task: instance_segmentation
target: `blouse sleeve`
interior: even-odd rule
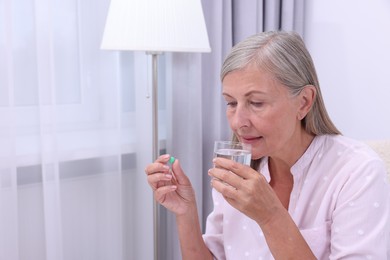
[[[203,236],[204,241],[206,245],[215,258],[213,259],[226,259],[225,255],[223,241],[223,216],[222,209],[224,205],[224,200],[221,194],[217,192],[213,189],[212,191],[212,195],[214,206],[214,208],[207,218],[206,225],[206,230]]]
[[[358,168],[354,167],[347,170],[352,172],[340,190],[332,217],[333,218],[331,230],[331,254],[329,259],[388,259],[389,232],[390,228],[389,224],[390,208],[389,186],[384,165],[380,160],[362,163]]]

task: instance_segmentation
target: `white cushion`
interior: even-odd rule
[[[390,180],[390,140],[370,140],[365,142],[382,158],[385,163],[387,167],[387,172]]]

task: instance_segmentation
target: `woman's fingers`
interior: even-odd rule
[[[225,198],[226,199],[234,199],[237,195],[237,188],[227,183],[215,178],[214,177],[211,181],[211,183],[212,187],[222,194]]]
[[[208,173],[210,176],[221,182],[226,185],[227,184],[237,189],[240,188],[243,178],[233,172],[226,169],[220,168],[211,168]]]
[[[168,155],[162,155],[153,163],[149,164],[145,169],[145,173],[148,175],[149,175],[161,172],[169,172],[169,167],[170,166],[166,165],[169,160],[170,156]]]
[[[241,164],[236,162],[235,161],[224,158],[214,158],[213,161],[215,168],[222,168],[228,171],[230,171],[234,173],[238,176],[245,179],[248,179],[254,176],[253,173],[255,172],[253,169],[246,165]]]
[[[155,200],[159,202],[160,203],[164,203],[164,199],[165,200],[167,194],[171,192],[176,190],[177,188],[177,186],[175,185],[166,185],[168,186],[163,186],[154,191]]]
[[[155,163],[156,162],[159,162],[165,164],[168,162],[171,156],[169,154],[165,154],[160,156],[156,159]]]
[[[176,184],[176,181],[174,181],[174,177],[172,175],[172,171],[171,173],[170,168],[167,164],[169,160],[170,156],[170,155],[166,154],[161,156],[155,161],[156,162],[150,164],[145,168],[145,172],[147,176],[147,180],[153,191],[155,191],[159,188],[165,186],[173,184]]]
[[[190,182],[188,178],[185,174],[182,168],[181,167],[180,163],[178,159],[175,159],[175,160],[172,165],[172,171],[174,175],[175,181],[177,181],[177,183],[186,185],[187,184],[191,183]]]
[[[156,174],[152,174],[148,175],[147,180],[149,184],[152,188],[154,190],[162,186],[164,186],[167,184],[161,184],[167,182],[168,182],[172,180],[172,175],[167,173],[154,173]]]

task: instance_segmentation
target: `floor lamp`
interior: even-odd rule
[[[108,50],[137,51],[144,51],[152,56],[152,116],[153,138],[153,161],[159,156],[158,137],[158,84],[157,63],[158,55],[164,52],[211,52],[201,2],[201,0],[111,0],[106,21],[101,48]],[[153,200],[154,244],[154,260],[158,259],[158,204]]]

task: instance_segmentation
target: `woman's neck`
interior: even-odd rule
[[[280,177],[287,174],[291,174],[290,170],[293,165],[300,159],[310,145],[313,140],[315,136],[303,131],[301,135],[298,136],[298,138],[294,138],[291,144],[286,147],[283,155],[270,156],[268,164],[269,164],[269,169],[271,177],[278,178],[279,175],[281,175]]]

